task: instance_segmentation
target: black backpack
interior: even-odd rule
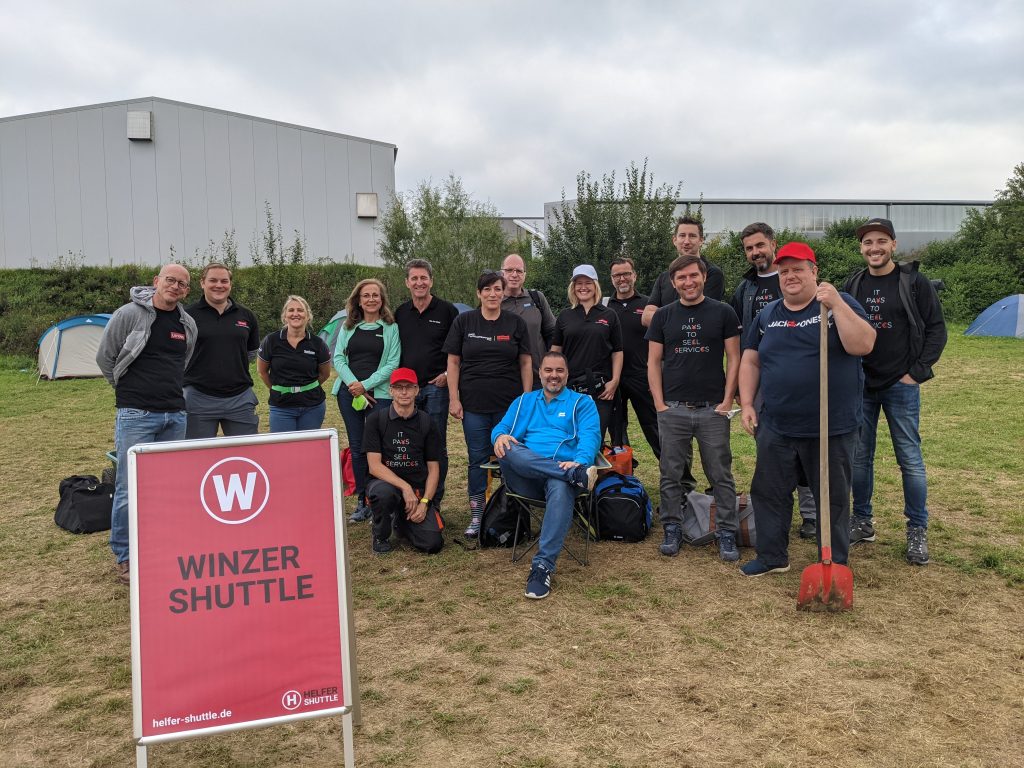
[[[480,547],[512,547],[516,539],[516,529],[519,529],[518,537],[520,541],[532,538],[532,532],[528,512],[519,504],[509,506],[506,487],[503,482],[493,492],[485,505],[481,520],[480,535]]]
[[[595,509],[599,538],[603,540],[638,542],[646,538],[650,530],[652,522],[652,504],[641,482],[635,476],[609,472],[594,487]]]
[[[108,483],[102,483],[96,476],[88,475],[64,478],[59,485],[60,499],[55,512],[54,521],[59,527],[76,534],[102,531],[111,529],[112,499],[115,485]]]

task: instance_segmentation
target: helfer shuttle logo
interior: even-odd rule
[[[214,463],[205,474],[201,483],[200,494],[202,506],[210,517],[224,524],[236,525],[248,522],[260,514],[269,500],[270,485],[267,473],[259,464],[245,457],[230,457]]]

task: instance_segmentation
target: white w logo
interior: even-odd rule
[[[213,480],[221,512],[226,513],[232,510],[237,498],[239,509],[247,511],[252,508],[252,501],[257,473],[255,471],[247,473],[244,489],[239,474],[230,474],[227,489],[224,488],[224,475],[213,475]]]

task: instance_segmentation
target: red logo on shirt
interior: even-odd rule
[[[246,328],[248,328],[248,324],[247,321],[242,320],[238,320],[237,322],[236,320],[236,326]]]
[[[496,338],[497,341],[510,341],[511,339],[510,335],[497,335]]]
[[[597,324],[601,324],[606,326],[608,325],[608,321],[606,319],[602,318],[595,321]]]
[[[186,339],[185,334],[179,332],[171,331],[170,334],[170,338],[174,340],[183,341]]]

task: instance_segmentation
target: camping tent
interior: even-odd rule
[[[58,322],[45,331],[39,339],[38,366],[40,377],[50,379],[77,377],[97,377],[102,375],[96,362],[96,356],[104,329],[111,315],[106,313],[71,317]]]
[[[994,303],[984,310],[965,331],[966,336],[992,336],[1024,338],[1024,294],[1017,294],[1005,297]]]

